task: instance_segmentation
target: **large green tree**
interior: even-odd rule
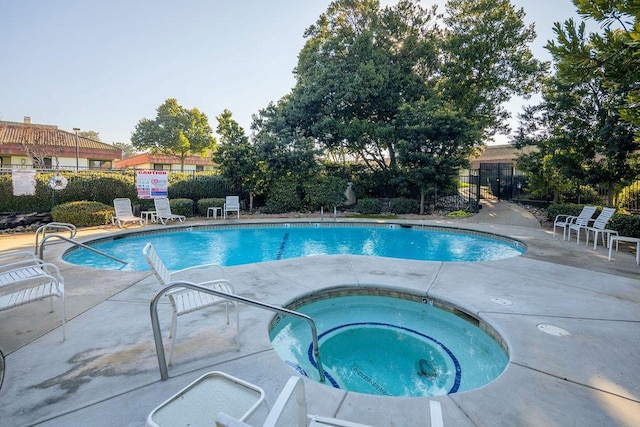
[[[626,7],[628,2],[610,1],[597,1],[589,2],[575,0],[580,12],[585,15],[589,14],[604,24],[603,34],[587,34],[584,22],[577,24],[572,20],[555,24],[556,39],[546,44],[553,57],[557,72],[548,82],[543,93],[543,102],[537,107],[540,114],[528,116],[528,131],[521,131],[517,143],[537,145],[540,155],[524,157],[521,163],[533,171],[545,169],[548,176],[556,175],[555,199],[559,202],[558,191],[564,184],[560,181],[573,182],[578,190],[581,184],[606,185],[609,194],[608,205],[612,207],[617,189],[629,183],[638,174],[638,153],[640,142],[634,135],[638,133],[638,125],[627,115],[640,75],[639,67],[627,68],[636,60],[630,51],[629,42],[632,38],[625,36],[623,10],[616,7]],[[618,24],[616,30],[610,27]]]
[[[403,167],[409,180],[420,190],[420,213],[424,215],[425,199],[427,192],[433,192],[438,189],[443,189],[448,187],[457,175],[460,167],[468,167],[468,160],[475,144],[479,138],[477,126],[470,120],[450,105],[443,104],[436,100],[421,100],[414,103],[403,105],[397,118],[397,124],[398,134],[401,139],[398,143],[398,154],[399,162]]]
[[[209,125],[207,116],[196,108],[187,109],[179,105],[176,99],[170,98],[158,107],[156,118],[152,120],[144,118],[138,122],[131,137],[132,144],[136,149],[149,150],[153,153],[159,153],[179,157],[181,162],[181,171],[184,171],[184,164],[185,158],[191,155],[204,155],[206,151],[214,148],[216,143],[212,129]]]
[[[496,133],[508,131],[508,122],[509,114],[503,105],[514,96],[530,96],[538,87],[538,83],[544,72],[546,65],[535,59],[529,47],[536,37],[533,25],[525,26],[523,9],[516,10],[508,0],[453,0],[446,3],[447,14],[445,20],[446,27],[442,51],[442,78],[438,85],[440,96],[445,100],[454,104],[468,118],[476,122],[483,135],[483,139],[487,139]]]
[[[396,166],[395,144],[397,139],[393,123],[401,103],[418,99],[428,91],[427,79],[433,74],[436,55],[432,13],[420,7],[418,1],[402,0],[395,6],[381,10],[377,0],[339,0],[331,3],[325,13],[305,33],[306,43],[300,54],[295,74],[297,81],[289,100],[291,107],[286,111],[288,119],[305,134],[316,139],[330,152],[348,152],[353,160],[365,163],[374,171]]]
[[[225,109],[217,118],[218,124],[216,132],[219,136],[218,143],[212,159],[218,166],[221,176],[234,183],[234,188],[238,191],[248,191],[250,200],[250,211],[253,211],[253,197],[260,188],[262,180],[261,167],[262,163],[258,157],[254,146],[246,135],[244,129],[234,120],[230,111]]]

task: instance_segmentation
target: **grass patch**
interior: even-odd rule
[[[467,211],[461,210],[456,210],[458,211],[453,211],[447,214],[447,217],[456,218],[464,218],[469,217],[475,215],[472,213]]]

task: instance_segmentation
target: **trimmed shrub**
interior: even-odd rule
[[[193,200],[185,198],[178,198],[176,199],[170,199],[169,202],[172,214],[178,215],[182,215],[186,217],[194,217],[194,204]]]
[[[317,176],[304,185],[305,198],[304,196],[304,206],[311,211],[318,211],[322,206],[329,208],[336,206],[342,206],[346,200],[345,193],[347,186],[347,180],[338,177],[326,176]]]
[[[390,212],[397,214],[419,214],[419,203],[417,200],[405,198],[395,198],[390,200]]]
[[[53,221],[73,224],[77,227],[107,225],[114,213],[113,207],[99,202],[89,201],[75,201],[58,205],[53,208],[51,212]]]
[[[363,214],[380,214],[382,210],[382,202],[380,199],[372,198],[365,198],[363,199],[359,199],[356,204],[356,209],[358,213]]]
[[[194,200],[198,200],[208,198],[216,198],[223,197],[230,194],[235,194],[231,189],[227,181],[222,178],[218,175],[214,175],[210,174],[193,176],[189,174],[172,172],[169,176],[173,178],[169,184],[168,193],[170,198],[186,198]]]
[[[296,185],[285,179],[281,179],[273,183],[270,188],[267,196],[266,205],[263,210],[265,213],[278,214],[276,213],[298,212],[301,206],[301,201],[297,192]]]
[[[201,199],[197,201],[197,214],[200,216],[206,216],[209,207],[223,207],[226,200],[225,198],[204,198],[206,199]]]
[[[615,230],[621,235],[623,236],[640,238],[640,215],[618,214],[616,213],[612,218],[607,227],[608,228]]]

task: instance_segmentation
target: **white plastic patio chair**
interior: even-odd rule
[[[185,222],[186,217],[182,215],[173,214],[171,211],[169,200],[168,198],[155,198],[154,202],[156,213],[157,218],[161,221],[162,224],[166,224],[169,221],[177,220],[180,222]]]
[[[114,216],[112,216],[111,221],[113,226],[117,222],[119,228],[123,228],[123,224],[124,225],[129,222],[138,222],[142,227],[143,223],[143,219],[134,215],[132,209],[131,202],[129,198],[117,198],[113,201],[115,212]]]
[[[209,294],[185,288],[174,288],[166,293],[172,308],[172,317],[170,329],[170,351],[167,365],[171,365],[176,338],[178,317],[201,309],[219,304],[225,304],[226,318],[226,323],[229,324],[229,303],[234,305],[236,316],[236,345],[239,349],[239,315],[237,302],[228,300]],[[143,249],[143,254],[148,265],[162,286],[166,285],[174,280],[174,275],[198,269],[219,268],[224,273],[221,266],[216,264],[206,264],[170,272],[160,258],[151,243],[147,243]],[[230,282],[224,279],[217,279],[197,284],[216,290],[232,294],[234,290]]]
[[[0,271],[0,311],[6,310],[33,302],[40,301],[46,298],[50,298],[50,311],[53,312],[53,297],[61,298],[61,309],[63,342],[66,338],[65,322],[66,318],[64,292],[64,281],[56,265],[35,260],[25,260],[33,263],[17,266],[20,262],[12,263],[13,268]]]
[[[596,210],[596,206],[584,206],[582,210],[578,216],[574,216],[570,215],[560,214],[555,217],[553,227],[553,235],[555,238],[556,232],[556,228],[562,227],[563,231],[563,240],[566,240],[566,236],[569,225],[574,224],[587,225],[594,220],[591,219]]]
[[[226,196],[226,201],[223,206],[223,216],[225,220],[227,217],[227,213],[230,212],[235,212],[237,213],[237,217],[239,220],[240,208],[239,196]]]
[[[599,233],[602,237],[602,239],[604,248],[608,247],[609,240],[612,235],[618,235],[617,231],[610,229],[606,229],[607,224],[615,213],[617,209],[613,208],[603,208],[603,209],[599,216],[595,219],[594,223],[590,226],[584,227],[586,231],[586,244],[588,247],[589,241],[589,236],[590,232],[594,232],[594,251],[597,247],[598,237]]]

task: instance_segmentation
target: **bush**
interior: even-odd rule
[[[204,198],[206,199],[201,199],[197,201],[197,214],[200,216],[206,216],[209,207],[223,207],[226,201],[226,198]]]
[[[169,184],[168,193],[172,198],[186,198],[195,200],[224,197],[230,194],[235,194],[231,189],[227,181],[217,175],[209,174],[198,174],[194,176],[190,174],[172,172],[169,176],[173,178]]]
[[[298,195],[296,185],[285,179],[281,179],[272,184],[267,195],[266,205],[264,209],[264,213],[270,213],[275,214],[279,213],[298,212],[301,206],[301,201]]]
[[[621,235],[623,236],[640,238],[640,215],[619,214],[615,214],[612,218],[610,222],[606,227],[617,231]]]
[[[405,198],[395,198],[390,200],[390,211],[396,214],[419,214],[419,203],[417,200]]]
[[[372,198],[365,198],[357,201],[356,206],[356,210],[361,214],[377,214],[381,213],[382,209],[382,202],[380,199]]]
[[[327,208],[331,208],[337,206],[342,206],[346,199],[345,194],[347,183],[346,179],[329,176],[320,176],[312,179],[304,185],[305,196],[304,201],[305,207],[311,211],[317,211],[323,206]]]
[[[58,205],[53,208],[51,212],[53,221],[73,224],[77,227],[107,225],[114,213],[113,207],[99,202],[89,201],[75,201]]]
[[[193,200],[185,198],[178,198],[176,199],[170,199],[169,201],[172,214],[178,215],[182,215],[186,217],[194,217],[194,204]]]

